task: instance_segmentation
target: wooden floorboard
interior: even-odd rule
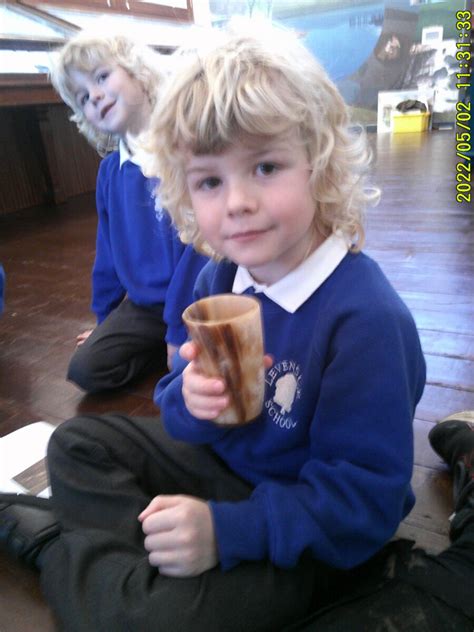
[[[415,466],[413,485],[417,498],[416,506],[397,532],[434,551],[438,551],[446,546],[449,526],[447,518],[451,511],[451,482],[445,466],[431,449],[426,436],[436,421],[456,411],[474,408],[474,220],[472,207],[455,203],[455,159],[452,134],[447,132],[417,135],[381,135],[374,138],[377,162],[374,172],[376,181],[382,185],[383,195],[380,206],[369,213],[366,251],[375,258],[412,311],[419,331],[427,363],[427,383],[423,397],[417,408],[415,423]]]
[[[451,512],[451,481],[445,466],[430,448],[426,435],[437,420],[456,411],[474,408],[474,230],[473,208],[455,203],[455,157],[453,131],[420,134],[371,135],[370,139],[376,158],[373,177],[383,190],[381,205],[369,212],[366,251],[375,258],[412,311],[419,330],[428,368],[428,381],[415,417],[415,467],[413,484],[417,498],[416,506],[397,532],[434,551],[440,551],[448,542],[448,517]],[[63,379],[76,335],[94,323],[88,308],[90,293],[90,270],[94,255],[96,219],[93,195],[83,195],[59,207],[36,208],[0,217],[0,259],[7,273],[6,311],[0,321],[0,436],[40,419],[57,424],[78,413],[118,411],[138,415],[153,415],[152,390],[160,374],[152,375],[119,393],[86,396]],[[0,632],[51,632],[54,628],[53,620],[40,595],[37,576],[0,555]]]

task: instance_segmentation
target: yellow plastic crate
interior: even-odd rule
[[[429,112],[408,112],[404,113],[400,112],[391,112],[392,120],[392,133],[419,132],[423,132],[428,129],[430,116]]]

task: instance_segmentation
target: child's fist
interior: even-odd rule
[[[198,359],[199,349],[195,343],[191,341],[184,344],[180,349],[180,353],[181,357],[189,362],[183,373],[183,385],[182,392],[186,407],[193,416],[199,419],[208,420],[215,420],[220,414],[229,404],[229,397],[226,393],[226,384],[222,378],[211,378],[204,375],[200,372]]]

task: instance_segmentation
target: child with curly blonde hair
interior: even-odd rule
[[[410,483],[413,465],[413,416],[425,383],[425,365],[414,320],[379,268],[362,250],[364,206],[378,195],[363,186],[368,164],[364,137],[352,135],[345,105],[324,71],[299,42],[276,29],[272,41],[249,35],[230,35],[216,47],[184,55],[158,107],[150,132],[154,159],[148,169],[163,179],[159,190],[183,237],[213,257],[196,280],[195,298],[231,292],[258,296],[262,306],[266,353],[266,390],[263,411],[252,423],[230,428],[213,423],[230,402],[224,378],[208,378],[200,372],[199,349],[193,342],[184,343],[170,373],[157,385],[156,398],[163,421],[114,414],[77,417],[57,427],[49,443],[48,457],[54,515],[60,524],[36,559],[42,570],[42,589],[68,632],[172,630],[182,632],[375,629],[382,621],[388,629],[407,630],[434,610],[458,624],[467,621],[474,554],[474,512],[466,505],[461,524],[469,524],[459,542],[437,558],[411,551],[408,541],[386,545],[415,502]],[[470,428],[458,421],[432,443],[446,461],[466,460],[473,446]],[[437,576],[441,594],[431,593],[430,577]],[[339,596],[346,602],[314,612]],[[446,598],[448,582],[456,586]]]
[[[186,336],[181,319],[181,311],[191,300],[194,281],[206,259],[180,241],[169,219],[152,193],[156,183],[145,178],[133,152],[137,139],[148,126],[151,114],[157,104],[164,79],[163,59],[151,49],[122,34],[97,35],[95,31],[84,31],[72,38],[59,52],[51,73],[52,83],[73,113],[72,118],[79,130],[104,158],[100,166],[97,180],[96,199],[98,218],[96,253],[92,276],[92,307],[97,319],[97,327],[79,335],[77,349],[69,365],[68,378],[89,392],[123,386],[147,368],[158,367],[166,345],[168,361]]]
[[[365,183],[370,161],[364,134],[351,132],[347,106],[321,66],[292,34],[277,29],[257,36],[236,33],[208,51],[187,52],[150,127],[150,174],[162,173],[160,195],[184,240],[214,257],[197,279],[195,298],[224,293],[251,294],[260,300],[263,316],[265,347],[273,362],[267,371],[264,410],[255,422],[233,431],[213,423],[231,401],[224,378],[207,378],[200,370],[198,345],[190,341],[181,347],[182,364],[158,383],[155,395],[166,431],[177,441],[209,445],[234,473],[255,487],[250,497],[232,504],[213,499],[207,504],[213,547],[193,549],[195,566],[180,565],[183,573],[206,570],[218,562],[225,571],[240,563],[267,559],[280,568],[294,568],[306,553],[332,567],[351,568],[373,556],[392,536],[415,502],[410,483],[413,465],[413,416],[425,384],[425,363],[413,318],[376,263],[362,252],[364,207],[378,199],[378,191]],[[160,498],[145,511],[145,524],[152,533],[160,530]],[[159,535],[150,539],[151,557],[159,568],[173,556],[161,556]],[[289,376],[296,385],[281,397],[278,386]]]

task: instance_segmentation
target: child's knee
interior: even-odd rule
[[[47,453],[48,464],[51,470],[58,463],[63,460],[65,456],[85,458],[90,459],[94,452],[94,448],[100,447],[98,443],[90,434],[86,427],[93,423],[93,419],[85,417],[74,417],[64,422],[57,427],[53,433],[48,444]]]
[[[89,353],[79,347],[71,358],[67,373],[67,379],[86,391],[91,392],[98,390],[95,386],[95,369]]]
[[[111,366],[105,355],[94,352],[91,348],[81,345],[75,352],[70,361],[67,373],[67,379],[88,393],[92,393],[117,387],[126,372],[126,366]]]

